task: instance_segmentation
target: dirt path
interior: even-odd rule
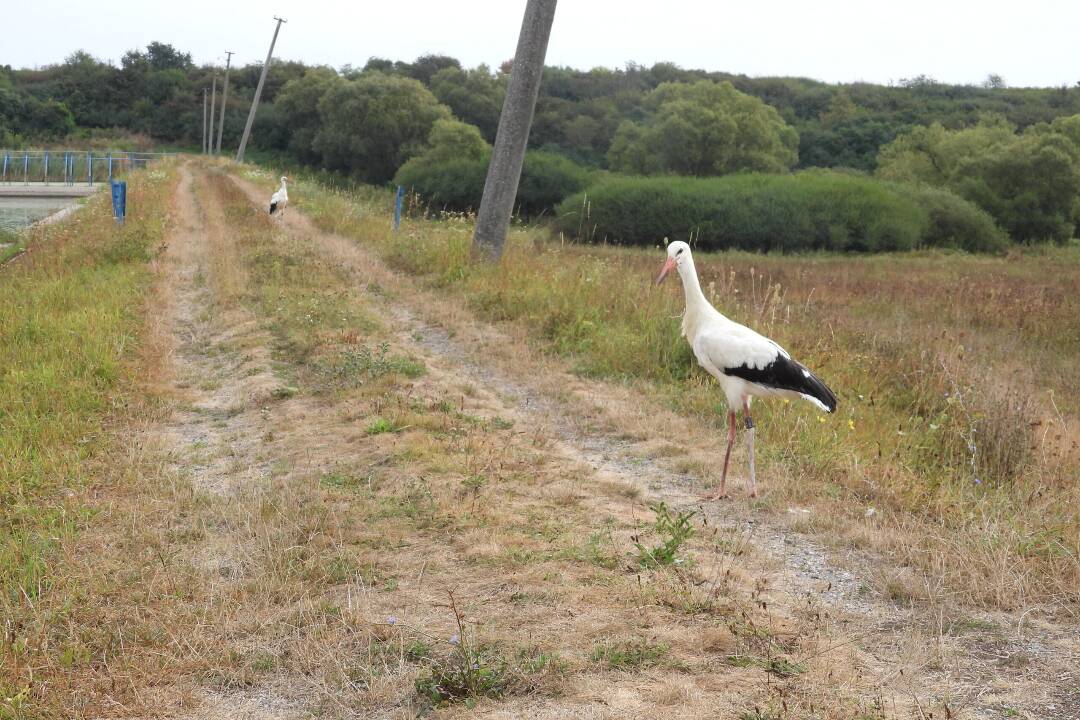
[[[277,425],[266,404],[282,386],[270,369],[268,334],[254,317],[239,304],[237,295],[246,280],[219,206],[196,192],[196,179],[190,165],[182,165],[175,206],[180,209],[176,227],[160,262],[157,294],[161,313],[156,331],[166,357],[163,384],[177,407],[167,422],[150,428],[146,442],[164,456],[165,471],[193,507],[198,505],[197,518],[187,523],[188,531],[198,535],[185,560],[202,583],[208,610],[204,618],[226,634],[239,622],[233,606],[243,595],[242,585],[256,567],[259,551],[250,522],[252,511],[273,487],[269,481],[272,458],[261,453],[261,439]],[[248,694],[224,683],[218,688],[211,686],[187,689],[177,712],[191,718],[289,718],[293,704],[265,688]],[[214,652],[211,644],[191,648],[195,656]]]
[[[349,278],[350,293],[386,330],[378,337],[391,354],[420,358],[427,372],[401,388],[396,403],[429,408],[456,404],[453,446],[487,468],[497,465],[513,478],[518,467],[542,468],[543,483],[506,486],[508,510],[516,527],[543,523],[535,513],[563,511],[580,522],[606,515],[631,522],[644,511],[641,497],[700,512],[725,553],[701,565],[701,581],[678,592],[715,597],[722,588],[751,625],[768,615],[777,646],[790,647],[808,671],[785,684],[725,660],[736,646],[692,615],[680,620],[618,600],[641,580],[580,570],[581,589],[518,609],[553,570],[518,563],[502,569],[511,531],[478,525],[459,494],[455,518],[465,530],[434,537],[427,546],[415,535],[369,538],[354,523],[352,468],[365,468],[368,488],[388,468],[410,513],[425,471],[409,458],[422,456],[428,445],[409,446],[392,434],[371,436],[361,425],[384,401],[381,395],[308,395],[289,386],[272,320],[250,309],[257,282],[250,277],[245,242],[203,167],[186,164],[178,191],[179,222],[160,267],[160,344],[167,354],[163,381],[177,409],[147,437],[173,484],[168,532],[185,537],[183,565],[197,589],[188,600],[191,636],[173,641],[190,677],[160,692],[174,716],[198,718],[399,717],[415,714],[410,698],[417,669],[400,643],[398,658],[384,658],[385,618],[407,617],[419,627],[436,626],[445,612],[438,577],[460,577],[460,590],[490,609],[489,623],[509,637],[536,622],[557,646],[585,633],[622,633],[636,622],[675,649],[688,648],[684,661],[640,675],[593,671],[587,659],[568,659],[580,671],[557,692],[481,704],[476,710],[489,717],[720,717],[736,708],[783,706],[792,691],[820,717],[855,717],[834,702],[847,697],[870,717],[961,717],[1080,717],[1075,633],[1046,619],[897,605],[875,592],[881,562],[850,552],[844,562],[744,500],[703,506],[697,500],[701,479],[679,469],[716,463],[715,437],[625,388],[579,379],[558,361],[532,353],[520,330],[477,322],[465,309],[386,267],[375,255],[345,238],[321,232],[293,208],[279,225],[266,225],[268,248],[288,244]],[[355,543],[389,548],[342,574],[337,569]],[[470,416],[513,430],[472,436]],[[245,181],[235,180],[258,213],[265,193]],[[699,657],[697,647],[713,643],[718,649]],[[613,584],[597,596],[587,586]],[[348,669],[362,655],[364,671]]]

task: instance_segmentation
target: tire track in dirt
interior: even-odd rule
[[[224,633],[231,626],[229,593],[250,574],[254,549],[247,517],[266,489],[272,460],[260,451],[260,439],[275,423],[265,406],[282,384],[271,372],[268,332],[237,300],[236,293],[244,278],[219,205],[199,191],[189,164],[179,166],[180,181],[175,204],[179,209],[178,226],[169,238],[159,271],[157,294],[163,301],[159,327],[167,355],[166,388],[176,407],[169,420],[151,429],[146,443],[162,455],[165,474],[191,487],[191,492],[210,508],[199,530],[203,537],[187,560],[206,581],[210,607],[221,607],[216,618]],[[219,691],[207,686],[190,690],[198,705],[189,718],[263,720],[296,717],[299,711],[293,702],[266,688]],[[198,652],[211,652],[200,646]]]
[[[314,252],[351,272],[358,286],[369,288],[367,296],[396,329],[396,345],[422,357],[439,383],[451,387],[478,386],[495,413],[557,438],[552,449],[565,460],[592,469],[592,480],[644,486],[652,497],[679,508],[698,510],[712,527],[736,528],[752,550],[749,563],[769,581],[761,598],[822,615],[837,643],[858,646],[882,689],[910,700],[914,712],[924,712],[927,698],[945,702],[957,717],[995,718],[1008,716],[1008,707],[1026,710],[1034,717],[1080,718],[1072,675],[1077,657],[1071,629],[1042,622],[1026,624],[1013,613],[987,613],[966,632],[955,634],[943,608],[896,605],[872,590],[868,572],[882,560],[867,553],[847,551],[844,566],[836,564],[831,553],[814,541],[740,502],[702,505],[697,496],[702,480],[672,469],[660,456],[664,446],[676,445],[687,455],[715,464],[719,461],[718,440],[688,420],[644,400],[628,388],[578,378],[557,360],[520,352],[529,345],[519,329],[476,322],[466,311],[387,267],[374,253],[343,237],[319,231],[303,214],[293,209],[281,221],[285,228],[308,239]],[[264,194],[247,181],[233,178],[257,208]]]

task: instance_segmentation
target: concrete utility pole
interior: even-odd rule
[[[203,154],[207,154],[207,88],[204,87],[203,92],[203,110],[202,133],[202,150]]]
[[[213,79],[211,94],[211,100],[209,126],[209,145],[208,150],[210,155],[214,155],[214,129],[215,113],[216,91],[216,82],[217,76],[215,71]]]
[[[215,154],[220,155],[226,106],[228,87],[229,73],[232,51],[226,51],[227,57],[227,62],[224,80],[223,95],[220,117],[218,125],[218,131],[216,149]]]
[[[533,117],[557,0],[527,0],[525,11],[506,96],[504,102],[477,220],[472,249],[473,258],[497,262],[503,251],[519,183],[529,133]]]
[[[270,65],[275,44],[281,24],[288,21],[274,16],[277,22],[266,60],[263,67],[245,126],[236,158],[236,162],[243,162],[246,148],[250,135],[258,106]]]

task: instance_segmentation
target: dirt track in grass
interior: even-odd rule
[[[882,573],[904,574],[883,558],[823,548],[789,528],[802,508],[775,516],[746,499],[736,470],[732,502],[700,504],[703,481],[685,468],[711,468],[722,454],[721,440],[625,387],[578,378],[560,361],[535,353],[519,329],[480,322],[459,304],[386,267],[375,254],[348,239],[318,231],[294,205],[280,221],[262,216],[264,190],[193,162],[181,167],[177,224],[158,269],[160,389],[172,411],[145,433],[145,444],[162,483],[144,498],[144,512],[162,543],[163,571],[150,578],[148,611],[173,635],[156,650],[169,672],[124,701],[150,714],[199,718],[405,717],[433,711],[438,717],[919,718],[1080,717],[1077,627],[1040,613],[1016,614],[893,602],[876,591]],[[416,688],[460,657],[448,592],[464,616],[466,641],[484,649],[474,660],[501,680],[488,695],[436,708]],[[697,533],[680,551],[685,563],[645,570],[634,563],[635,541],[656,545],[649,505],[662,500],[679,511],[693,511]],[[311,282],[297,291],[289,278]]]

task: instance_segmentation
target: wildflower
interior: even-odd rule
[[[853,419],[848,419],[848,424],[849,430],[853,430],[855,429],[855,425]]]
[[[395,625],[398,619],[394,616],[388,616],[387,620],[387,624],[391,625]]]
[[[821,423],[825,423],[825,417],[823,416],[819,416],[819,422]]]
[[[455,634],[450,637],[448,643],[456,646],[460,644],[460,638],[458,634]]]

